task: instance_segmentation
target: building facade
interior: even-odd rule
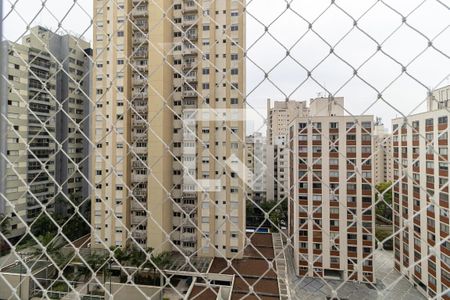
[[[306,101],[275,101],[272,106],[272,102],[269,98],[267,101],[267,132],[266,136],[267,140],[267,166],[268,170],[267,187],[267,199],[277,201],[286,201],[288,196],[288,151],[286,145],[289,125],[296,117],[307,116],[309,111]]]
[[[450,286],[450,244],[448,240],[449,232],[449,196],[448,187],[449,175],[448,171],[449,131],[449,124],[448,97],[448,86],[434,92],[433,104],[428,107],[433,110],[403,118],[393,120],[394,188],[393,187],[394,232],[398,232],[394,238],[395,268],[403,273],[425,296],[450,299],[449,294],[441,296]],[[446,97],[436,97],[445,93]]]
[[[94,97],[97,103],[92,129],[98,149],[91,174],[97,188],[92,194],[92,221],[95,228],[91,239],[95,246],[125,246],[131,243],[161,251],[172,250],[206,256],[223,255],[227,257],[241,256],[245,235],[245,184],[226,163],[231,156],[244,162],[245,128],[243,117],[244,113],[245,70],[243,50],[245,46],[245,16],[243,4],[236,1],[127,1],[119,0],[115,6],[108,1],[95,1],[94,57],[97,63],[94,73]],[[218,110],[230,117],[220,120],[213,117]]]
[[[28,220],[27,201],[27,182],[28,167],[27,160],[28,152],[26,148],[28,135],[28,112],[27,108],[28,94],[28,68],[27,64],[29,52],[27,47],[19,44],[15,44],[8,42],[2,42],[2,51],[5,55],[1,57],[2,61],[2,66],[7,69],[3,71],[8,74],[8,82],[1,80],[9,85],[2,88],[2,99],[7,99],[7,101],[1,101],[1,115],[0,120],[3,129],[6,134],[6,138],[0,139],[2,146],[2,151],[1,155],[2,167],[1,174],[6,175],[2,185],[1,196],[2,207],[4,215],[10,218],[10,222],[11,229],[8,238],[16,238],[24,234],[26,227],[19,219]],[[12,209],[11,205],[15,205],[15,210]]]
[[[89,98],[90,94],[91,70],[92,62],[90,44],[76,36],[68,34],[60,35],[40,26],[30,28],[30,33],[23,38],[23,43],[33,49],[37,49],[42,53],[48,53],[53,71],[49,74],[48,78],[53,81],[55,105],[53,107],[55,114],[54,135],[49,141],[57,142],[55,153],[55,182],[57,186],[56,197],[63,198],[67,197],[75,206],[83,203],[81,212],[86,212],[89,205],[89,157],[91,147],[89,143],[89,136],[90,114],[92,110],[92,104]],[[64,204],[63,207],[55,207],[62,214],[72,213],[75,209]]]
[[[310,116],[296,118],[291,124],[289,131],[290,196],[288,229],[293,243],[297,275],[371,282],[375,281],[373,270],[374,230],[374,186],[372,161],[374,120],[372,116],[345,116],[342,97],[336,102],[331,99],[321,98],[312,101]]]
[[[260,133],[256,132],[256,133],[246,137],[246,160],[245,164],[250,174],[251,178],[248,178],[249,182],[248,181],[247,197],[251,199],[256,203],[260,203],[266,201],[267,171],[267,167],[266,154],[267,156],[266,138]]]
[[[374,129],[374,154],[373,158],[374,172],[374,180],[375,184],[392,181],[393,176],[392,171],[393,158],[392,153],[392,136],[386,129],[379,119],[375,124]]]
[[[45,209],[53,212],[56,198],[63,193],[69,197],[79,194],[78,198],[71,198],[79,204],[82,200],[82,193],[88,195],[87,180],[81,180],[83,174],[88,175],[82,160],[87,162],[89,156],[78,151],[84,151],[83,143],[88,141],[88,136],[82,134],[84,127],[83,121],[89,116],[85,110],[70,110],[66,116],[61,113],[60,107],[67,107],[76,99],[81,107],[89,106],[89,85],[83,84],[83,79],[88,76],[90,61],[88,57],[89,44],[71,35],[58,35],[40,26],[30,28],[30,33],[24,36],[21,44],[6,41],[2,43],[3,50],[6,54],[3,59],[7,67],[9,89],[6,96],[7,101],[2,102],[1,110],[3,115],[2,122],[6,128],[7,138],[0,141],[6,144],[2,158],[5,164],[2,172],[7,178],[1,193],[6,215],[11,218],[9,238],[17,238],[25,233],[26,226],[24,222],[29,224]],[[72,49],[73,55],[59,55],[60,48]],[[58,167],[74,172],[63,175],[57,172]],[[63,156],[73,164],[62,166],[61,160]],[[75,123],[70,128],[60,125],[71,121]],[[75,69],[72,63],[73,57],[81,66]],[[62,209],[70,211],[70,206],[67,202]],[[77,84],[71,84],[70,80],[75,80]],[[62,93],[70,88],[70,93]],[[63,68],[63,63],[68,68]],[[58,145],[62,145],[62,151]]]

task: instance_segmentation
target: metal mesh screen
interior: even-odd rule
[[[450,299],[449,182],[448,166],[450,101],[450,28],[449,1],[365,0],[356,2],[344,0],[249,0],[90,0],[56,1],[5,0],[2,9],[0,63],[0,299]]]

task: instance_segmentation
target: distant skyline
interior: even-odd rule
[[[378,0],[353,1],[349,0],[334,1],[342,10],[333,5],[318,19],[314,21],[330,4],[330,0],[271,0],[268,7],[266,0],[247,1],[247,97],[249,105],[248,117],[255,122],[248,122],[247,133],[258,130],[265,133],[262,117],[266,118],[266,100],[282,101],[287,98],[300,101],[316,97],[319,93],[345,97],[348,111],[356,115],[366,113],[381,117],[386,127],[390,127],[391,119],[400,116],[400,112],[407,115],[424,111],[427,88],[435,88],[450,84],[449,76],[450,64],[450,19],[447,8],[437,1],[401,0],[388,0],[382,1],[406,17],[407,24],[402,24],[402,17]],[[62,18],[62,28],[58,31],[81,35],[87,41],[92,41],[92,0],[65,1],[61,0],[47,0],[43,9],[41,1],[31,1],[19,0],[15,6],[16,11],[10,12],[11,6],[8,0],[4,4],[4,32],[4,38],[15,41],[25,34],[27,24],[40,25],[56,31]],[[333,46],[352,28],[351,32],[334,49],[334,53],[356,68],[373,54],[374,56],[357,73],[382,93],[385,100],[399,111],[378,99],[378,92],[356,77],[347,82],[353,75],[353,69],[333,54],[324,60],[321,65],[314,69],[317,64],[330,54],[330,47],[324,40]],[[382,45],[382,50],[407,67],[407,74],[402,74],[401,66],[377,50],[377,45],[372,38]],[[360,29],[353,27],[354,21],[342,11],[343,9],[356,20]],[[428,41],[424,36],[430,39],[439,51],[428,47]],[[424,50],[424,54],[409,65],[407,64]],[[299,64],[308,69],[316,82],[307,76],[307,72]],[[313,23],[312,28],[320,37],[308,29],[308,22]],[[399,25],[400,27],[387,41],[383,42]],[[371,38],[367,37],[361,30],[365,31]],[[286,10],[288,1],[291,9]],[[286,58],[287,49],[291,56]],[[398,76],[397,81],[389,85]],[[360,18],[371,7],[370,11]]]

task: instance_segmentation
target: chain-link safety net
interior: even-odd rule
[[[449,183],[450,41],[450,2],[446,0],[228,0],[4,0],[2,9],[0,71],[0,299],[420,299],[450,299]]]

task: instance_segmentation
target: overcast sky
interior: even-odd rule
[[[330,4],[331,0],[252,0],[247,3],[247,45],[248,51],[247,72],[247,89],[250,117],[256,121],[248,123],[249,131],[260,128],[264,121],[252,112],[254,107],[265,118],[267,97],[276,100],[306,100],[328,92],[336,96],[343,96],[346,100],[346,108],[353,114],[367,113],[382,117],[386,127],[390,126],[390,120],[402,113],[406,115],[426,110],[424,105],[419,106],[426,98],[426,89],[449,84],[450,64],[450,0],[386,0],[382,2],[374,0],[334,0],[339,7]],[[40,0],[19,0],[14,11],[7,15],[4,25],[4,38],[16,41],[26,32],[26,24],[43,25],[51,29],[58,29],[58,24],[62,19],[62,31],[80,34],[87,40],[92,41],[92,29],[90,23],[92,12],[92,0],[78,0],[76,5],[73,0],[47,0],[44,10]],[[12,0],[5,0],[4,14],[10,12]],[[399,111],[394,109],[377,98],[378,91],[382,92],[384,99]],[[358,73],[364,80],[353,77],[353,68],[358,69]],[[402,73],[402,68],[394,59],[406,66],[408,75]],[[387,55],[377,51],[377,42],[382,45],[382,49]],[[433,41],[433,46],[440,51],[428,47],[428,39]],[[401,15],[405,16],[407,23],[403,25]],[[337,55],[330,54],[330,44]],[[311,71],[312,78],[308,78],[306,69]],[[351,17],[357,20],[358,30]],[[308,23],[312,23],[312,30],[308,30]],[[287,48],[291,56],[286,57]],[[290,3],[289,10],[286,2]]]

